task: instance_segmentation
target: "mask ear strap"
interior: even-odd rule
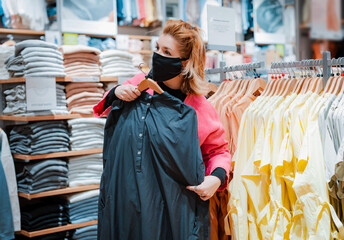
[[[179,60],[184,61],[189,60],[189,58],[182,58]]]

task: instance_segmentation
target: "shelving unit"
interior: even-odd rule
[[[87,222],[75,224],[69,224],[62,226],[51,228],[46,229],[32,232],[30,232],[23,230],[16,233],[19,234],[20,234],[30,238],[45,235],[60,232],[64,231],[71,230],[79,228],[97,224],[97,220],[93,220]]]
[[[73,82],[81,82],[80,79],[85,78],[85,79],[89,78],[90,80],[91,81],[84,81],[87,82],[92,82],[91,80],[94,79],[98,78],[96,77],[73,77],[68,76],[64,77],[56,77],[56,82],[68,83]],[[13,83],[22,83],[26,82],[26,78],[25,77],[21,77],[19,78],[1,79],[0,82],[0,84]],[[118,78],[116,77],[104,76],[100,76],[99,78],[99,82],[118,82]],[[97,82],[96,80],[95,82]]]
[[[90,149],[73,151],[60,152],[52,153],[37,155],[29,155],[13,154],[13,158],[18,159],[29,161],[34,160],[38,160],[54,158],[58,158],[76,156],[87,155],[91,154],[102,153],[102,148],[92,148],[94,149]]]
[[[38,121],[57,120],[66,120],[78,118],[87,117],[95,117],[92,115],[86,114],[88,115],[82,114],[72,114],[64,115],[60,114],[62,115],[51,115],[33,116],[16,116],[4,115],[0,115],[0,120],[15,121]]]
[[[48,154],[33,155],[13,154],[13,158],[17,160],[31,161],[40,160],[71,157],[76,156],[81,156],[93,154],[102,153],[103,149],[101,148],[89,149],[72,151],[48,153]],[[61,196],[68,194],[79,193],[86,191],[100,189],[100,184],[91,184],[89,185],[85,185],[52,190],[33,194],[18,192],[18,196],[28,200],[44,198],[48,197]],[[65,114],[63,115],[53,115],[31,116],[18,116],[0,115],[0,120],[5,121],[25,122],[34,121],[64,120],[88,117],[94,117],[93,114]],[[97,224],[97,220],[76,224],[70,224],[62,226],[30,232],[23,230],[16,233],[30,238],[50,234],[79,228]],[[65,77],[56,77],[55,80],[60,83],[83,82],[93,82],[114,83],[118,82],[118,78],[105,76],[95,77],[72,77],[69,76]],[[18,78],[4,79],[0,80],[0,84],[26,83],[26,78],[24,77]],[[21,34],[35,34],[37,35],[44,34],[44,32],[27,31],[19,30],[14,33]],[[0,29],[0,33],[13,33],[8,30]],[[142,53],[149,53],[147,51]]]
[[[45,35],[45,31],[37,31],[26,29],[12,29],[4,28],[0,28],[0,34],[6,34],[23,35],[34,35],[41,36]]]
[[[99,189],[100,185],[98,184],[93,184],[91,185],[86,185],[73,187],[69,187],[65,188],[42,192],[34,194],[30,194],[21,192],[18,192],[18,195],[29,200],[39,198],[47,197],[52,196],[56,196],[61,195],[74,193],[91,190],[98,189]]]

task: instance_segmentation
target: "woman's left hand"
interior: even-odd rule
[[[196,186],[187,186],[187,189],[193,191],[198,194],[203,201],[205,201],[211,198],[220,186],[221,185],[221,181],[218,177],[210,175],[211,176],[205,176],[204,180],[200,185]]]

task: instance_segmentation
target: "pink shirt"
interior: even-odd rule
[[[227,187],[231,165],[231,156],[227,147],[228,143],[225,139],[225,132],[220,120],[217,112],[213,106],[202,96],[188,95],[185,100],[184,103],[194,108],[197,114],[199,142],[206,170],[205,174],[210,175],[217,167],[223,168],[226,172],[226,180],[219,190],[223,190]],[[109,107],[103,111],[105,100],[108,93],[106,92],[102,100],[93,108],[95,117],[100,117],[109,113],[111,107]],[[142,73],[123,83],[123,85],[130,84],[137,86],[142,79],[146,76]],[[147,92],[152,95],[154,90],[148,89]]]

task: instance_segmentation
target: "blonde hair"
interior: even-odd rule
[[[181,54],[181,58],[185,58],[189,60],[183,70],[182,74],[184,78],[181,87],[181,91],[186,94],[201,95],[206,95],[208,92],[206,82],[204,79],[205,61],[206,57],[205,52],[205,47],[201,35],[201,29],[198,27],[194,27],[188,23],[181,20],[168,20],[165,25],[163,29],[163,34],[170,35],[178,42],[179,46],[179,50]]]

